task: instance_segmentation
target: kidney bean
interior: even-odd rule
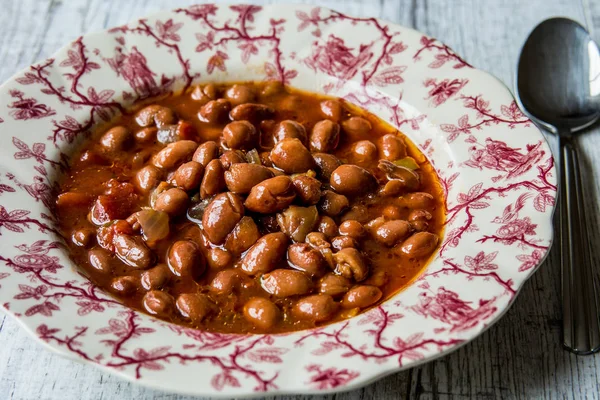
[[[395,195],[405,190],[412,191],[417,190],[420,185],[420,178],[417,173],[405,167],[396,165],[386,160],[379,160],[378,169],[384,172],[390,180],[384,188],[388,195]],[[388,187],[391,183],[395,183],[395,187]]]
[[[233,108],[229,114],[231,119],[237,121],[245,120],[256,123],[266,119],[272,118],[275,112],[276,111],[272,108],[263,104],[251,103],[244,103],[246,104],[241,104]]]
[[[170,108],[162,106],[156,105],[149,105],[139,111],[136,115],[135,119],[138,125],[142,127],[156,126],[160,128],[162,126],[175,123],[177,118],[174,113]]]
[[[158,129],[155,127],[146,127],[136,132],[134,135],[136,142],[143,144],[145,144],[150,143],[156,140]]]
[[[432,195],[428,193],[424,192],[413,192],[415,193],[410,193],[406,195],[402,196],[401,201],[402,204],[411,209],[431,209],[434,204],[434,199]]]
[[[335,169],[342,165],[342,162],[335,156],[330,154],[324,153],[314,153],[313,158],[317,166],[317,171],[323,179],[329,180],[332,173]]]
[[[195,280],[199,278],[204,272],[206,268],[206,261],[199,247],[195,242],[188,240],[180,240],[173,243],[169,249],[167,258],[169,268],[174,275],[180,277],[190,277]]]
[[[212,100],[207,103],[201,107],[199,112],[198,117],[200,121],[213,124],[223,122],[227,120],[229,113],[231,109],[231,104],[229,100],[223,99],[218,99],[216,100]]]
[[[149,314],[158,316],[163,317],[167,317],[173,311],[174,307],[174,300],[172,296],[168,293],[157,290],[149,290],[144,296],[142,300],[145,309]]]
[[[367,278],[369,270],[368,266],[360,252],[355,248],[350,247],[342,249],[333,255],[334,260],[336,265],[335,269],[335,273],[349,279],[354,279],[354,281],[359,282]]]
[[[215,195],[221,192],[226,188],[226,184],[224,175],[225,171],[221,163],[218,159],[214,159],[208,163],[205,169],[204,175],[200,187],[200,198],[205,199]]]
[[[183,317],[190,320],[195,323],[199,323],[208,316],[218,311],[215,304],[211,301],[209,297],[201,293],[185,293],[178,296],[176,303],[177,309],[181,315]]]
[[[334,301],[332,297],[326,294],[318,294],[303,298],[297,301],[292,310],[294,316],[300,319],[307,320],[311,320],[315,322],[322,322],[327,321],[333,318],[338,309],[338,304]]]
[[[209,203],[204,212],[202,220],[203,228],[210,241],[216,244],[221,244],[244,215],[244,208],[241,197],[232,193],[228,192],[219,194]]]
[[[240,84],[233,84],[225,93],[225,98],[229,100],[232,106],[236,106],[241,104],[253,102],[256,96],[252,88],[248,86]]]
[[[319,292],[336,298],[344,294],[349,290],[351,286],[351,282],[346,278],[342,276],[332,273],[328,273],[319,280]]]
[[[365,205],[361,204],[356,204],[351,207],[351,209],[346,212],[340,217],[340,221],[343,222],[349,220],[355,220],[362,224],[364,224],[369,221],[368,209]]]
[[[137,291],[138,287],[138,283],[137,279],[133,276],[121,276],[112,279],[110,286],[111,290],[115,293],[122,296],[129,296],[133,294]]]
[[[189,201],[189,198],[187,194],[184,190],[177,188],[171,188],[165,191],[164,191],[157,196],[154,206],[154,210],[165,212],[171,216],[177,216],[183,214],[187,209]]]
[[[381,138],[380,143],[380,152],[383,159],[390,161],[395,161],[403,158],[407,156],[406,145],[402,139],[398,135],[394,134],[386,134]]]
[[[338,227],[334,220],[330,217],[325,215],[321,215],[319,219],[317,228],[319,232],[323,233],[326,237],[330,239],[338,235]]]
[[[401,219],[402,214],[402,210],[398,206],[394,205],[388,205],[382,210],[382,214],[386,219],[390,220],[394,220]]]
[[[266,292],[279,298],[283,298],[298,295],[307,294],[312,290],[313,286],[312,282],[307,275],[300,271],[285,269],[277,269],[263,275],[262,274],[261,281],[262,287]]]
[[[233,230],[227,237],[225,243],[225,248],[233,254],[238,255],[244,252],[257,242],[260,237],[260,234],[257,226],[252,217],[244,216],[238,223]]]
[[[200,185],[203,176],[204,168],[200,163],[194,161],[190,161],[182,165],[176,170],[174,175],[172,179],[174,184],[180,188],[186,191],[190,191],[198,189]]]
[[[349,207],[349,202],[346,196],[339,194],[329,190],[322,191],[322,196],[319,205],[320,210],[327,215],[331,217],[334,217],[339,215]]]
[[[276,176],[260,183],[252,188],[244,204],[249,210],[264,214],[270,214],[281,210],[289,206],[296,196],[294,188],[291,179],[287,176]]]
[[[340,135],[340,128],[338,124],[329,120],[323,120],[316,123],[313,128],[310,137],[310,150],[313,152],[322,152],[324,153],[333,151],[338,146]]]
[[[389,247],[396,245],[400,241],[404,240],[410,233],[412,229],[410,224],[406,221],[402,220],[390,220],[380,225],[374,232],[374,238],[379,242]]]
[[[191,98],[196,101],[200,102],[202,104],[206,104],[208,101],[217,99],[217,90],[215,85],[211,83],[204,86],[196,86],[191,94]]]
[[[260,297],[252,297],[245,303],[243,310],[243,314],[246,319],[258,328],[264,330],[268,330],[277,324],[280,318],[280,311],[276,305],[268,299]]]
[[[353,140],[365,137],[371,130],[372,126],[370,122],[364,118],[360,117],[352,117],[340,123],[344,132],[351,136]]]
[[[219,149],[218,144],[214,141],[208,141],[199,145],[195,151],[193,155],[192,160],[201,164],[205,167],[207,166],[209,162],[218,157]]]
[[[287,257],[288,261],[292,267],[311,276],[322,276],[326,271],[327,265],[323,256],[319,250],[315,249],[307,243],[296,243],[288,246]]]
[[[104,149],[108,152],[112,153],[120,151],[127,149],[131,145],[133,141],[133,137],[130,131],[126,127],[120,126],[115,126],[107,131],[100,139],[100,143]]]
[[[246,163],[245,157],[242,151],[238,150],[227,150],[218,158],[225,170],[229,170],[233,164]]]
[[[114,235],[113,242],[115,253],[120,260],[131,267],[143,269],[150,267],[153,263],[154,259],[152,252],[145,244],[141,237],[127,235],[127,234],[118,233]]]
[[[342,306],[345,308],[365,308],[370,306],[374,304],[381,299],[382,293],[380,289],[374,286],[366,285],[360,285],[352,288],[346,293],[342,301]]]
[[[357,196],[372,191],[377,185],[377,181],[371,173],[365,169],[356,165],[345,164],[339,167],[331,174],[330,181],[331,187],[338,193],[349,196]]]
[[[358,243],[356,239],[352,237],[348,236],[337,236],[332,239],[331,240],[331,245],[334,250],[338,251],[345,248],[356,248],[358,247]]]
[[[158,185],[163,177],[163,172],[158,168],[152,165],[147,165],[139,170],[136,174],[133,180],[133,184],[139,192],[143,193],[147,193]]]
[[[241,273],[238,269],[228,268],[217,273],[211,282],[209,289],[212,292],[219,294],[227,294],[236,292],[248,285],[249,278]]]
[[[296,139],[300,140],[305,145],[307,141],[307,135],[306,130],[303,125],[295,121],[291,120],[284,120],[279,123],[273,134],[273,136],[275,143],[279,142],[286,139]]]
[[[385,270],[380,269],[373,272],[372,272],[368,278],[363,282],[364,284],[374,286],[381,287],[388,283],[389,279],[389,275],[387,271]]]
[[[299,139],[286,139],[277,143],[270,153],[270,158],[274,166],[282,170],[287,174],[302,173],[307,171],[310,169],[315,167],[315,162],[311,154]]]
[[[314,178],[301,174],[303,175],[297,175],[292,178],[292,183],[295,189],[297,197],[301,202],[307,205],[312,205],[317,204],[320,199],[321,195],[321,182]]]
[[[99,272],[106,274],[112,272],[110,253],[102,248],[96,248],[88,251],[88,261],[92,268]]]
[[[168,268],[165,264],[158,264],[158,265],[148,270],[141,274],[140,278],[141,284],[144,289],[149,290],[159,289],[168,283],[170,278],[170,274]]]
[[[92,229],[86,228],[80,228],[82,229],[75,230],[72,235],[71,240],[76,246],[81,247],[89,247],[92,243],[95,237],[95,233]]]
[[[342,116],[343,112],[343,108],[341,104],[338,100],[331,99],[322,101],[319,103],[321,113],[324,117],[329,119],[335,122],[339,122]]]
[[[151,159],[151,163],[156,167],[169,170],[175,168],[191,159],[198,146],[196,142],[189,140],[181,140],[169,144],[161,150]]]
[[[437,235],[427,232],[417,232],[404,241],[400,249],[407,256],[413,258],[421,258],[430,255],[437,247],[439,239]]]
[[[348,236],[353,238],[358,239],[363,237],[365,233],[365,229],[361,223],[355,220],[346,220],[340,224],[339,228],[339,232],[341,235]]]
[[[234,121],[226,125],[223,131],[223,142],[226,147],[232,149],[251,149],[258,146],[260,135],[256,128],[249,122],[245,120],[241,120],[239,121]]]
[[[268,272],[277,267],[282,259],[287,249],[288,239],[284,233],[280,232],[275,232],[263,236],[248,250],[242,259],[240,267],[242,271],[249,275],[255,275]]]
[[[221,270],[231,265],[233,261],[233,257],[229,251],[218,248],[213,248],[208,251],[207,258],[208,267],[213,270]]]
[[[351,158],[355,163],[362,165],[368,165],[371,163],[376,161],[378,157],[378,152],[377,148],[375,144],[368,140],[362,140],[354,143],[352,147],[352,151]]]
[[[274,176],[272,172],[268,168],[257,164],[241,163],[231,165],[230,169],[224,174],[226,184],[228,189],[232,192],[240,194],[248,194],[254,186]]]

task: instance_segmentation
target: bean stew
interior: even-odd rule
[[[369,113],[342,100],[297,90],[272,82],[249,82],[233,84],[206,84],[182,94],[152,99],[97,131],[75,152],[68,172],[62,180],[55,208],[61,230],[67,241],[72,258],[94,282],[127,305],[171,322],[215,332],[246,333],[278,333],[310,328],[352,317],[378,304],[410,283],[423,269],[441,241],[445,215],[444,197],[435,171],[422,153],[400,132]]]

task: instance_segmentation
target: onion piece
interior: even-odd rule
[[[145,241],[150,242],[154,242],[166,238],[169,233],[169,217],[165,212],[148,209],[139,211],[135,214],[137,221],[140,225],[142,235]]]
[[[414,158],[408,156],[401,159],[397,160],[396,159],[393,163],[397,166],[404,167],[411,170],[412,171],[416,170],[420,168]]]

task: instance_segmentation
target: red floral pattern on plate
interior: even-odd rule
[[[540,132],[521,113],[507,90],[493,78],[476,71],[444,44],[419,33],[372,18],[359,18],[318,7],[203,4],[160,14],[76,40],[53,56],[24,70],[0,88],[0,122],[7,132],[19,132],[2,136],[0,178],[0,304],[28,330],[54,350],[101,367],[144,384],[197,395],[237,397],[258,393],[322,393],[359,386],[377,377],[436,357],[471,339],[496,320],[511,303],[520,287],[545,257],[552,240],[552,214],[556,196],[555,170],[550,151]],[[301,88],[329,93],[365,107],[402,129],[432,161],[442,180],[448,213],[446,233],[438,255],[414,284],[365,315],[318,329],[282,335],[245,336],[204,332],[165,323],[128,309],[100,291],[74,269],[55,231],[52,209],[57,177],[67,167],[69,149],[97,123],[111,118],[139,99],[183,89],[205,80],[264,80],[278,80]]]

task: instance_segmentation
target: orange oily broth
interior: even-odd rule
[[[98,138],[111,127],[118,125],[125,126],[134,132],[140,129],[135,120],[133,111],[94,132],[91,139],[85,141],[72,157],[71,174],[63,179],[60,192],[71,191],[89,193],[95,197],[104,191],[99,183],[115,178],[121,181],[130,181],[140,167],[146,164],[146,157],[140,158],[139,154],[146,154],[148,158],[164,147],[159,143],[148,145],[135,144],[125,157],[120,157],[105,165],[81,166],[80,155],[98,145]],[[437,234],[441,240],[445,218],[444,195],[433,167],[413,143],[396,129],[374,115],[347,103],[343,104],[353,116],[361,116],[371,122],[373,129],[364,137],[349,138],[341,132],[339,146],[332,153],[342,161],[351,163],[351,147],[355,140],[367,139],[376,143],[378,138],[388,133],[401,134],[407,146],[408,155],[414,158],[420,166],[421,184],[419,191],[432,194],[435,202],[428,231]],[[432,256],[421,259],[409,259],[401,254],[399,245],[393,248],[386,247],[367,236],[360,246],[370,264],[371,275],[385,271],[390,279],[381,289],[384,295],[375,307],[404,288],[417,278]],[[211,298],[218,304],[219,314],[195,324],[185,320],[174,312],[166,319],[174,323],[215,332],[240,333],[259,333],[263,332],[244,319],[242,314],[243,304],[253,296],[270,297],[261,287],[258,276],[251,282],[251,286],[238,293],[219,295],[211,294]],[[145,271],[132,269],[113,257],[111,261],[112,274],[101,274],[89,265],[87,249],[75,246],[68,240],[72,231],[83,228],[95,228],[87,219],[88,209],[82,206],[59,210],[58,217],[61,230],[67,239],[72,259],[97,286],[109,289],[113,277],[121,275],[139,276]],[[303,124],[308,134],[315,123],[323,118],[318,103],[330,97],[289,88],[285,92],[259,99],[261,103],[269,105],[277,110],[276,121],[291,119]],[[197,130],[202,141],[211,140],[218,141],[224,124],[210,125],[199,121],[197,117],[199,106],[186,94],[155,99],[145,104],[158,104],[172,108],[181,119],[192,124]],[[322,323],[296,319],[289,312],[298,296],[281,299],[270,298],[283,311],[284,319],[268,332],[277,333],[307,329],[345,319],[353,315],[354,311],[341,308],[332,320]],[[167,263],[166,254],[172,242],[185,238],[201,241],[200,228],[183,216],[171,221],[170,235],[151,247],[157,258],[157,263]],[[193,292],[208,293],[208,286],[218,271],[208,269],[198,281],[179,278],[172,279],[168,291],[176,298],[178,294]],[[378,203],[367,205],[369,220],[381,216],[384,207],[392,203],[399,204],[394,197],[388,198],[381,197]],[[127,306],[143,311],[142,300],[145,291],[140,290],[132,295],[118,298]],[[371,163],[361,165],[376,174],[378,157]],[[149,206],[149,197],[140,197],[140,206]],[[406,219],[409,209],[400,207],[402,218]],[[260,89],[263,83],[248,83]],[[281,267],[288,267],[287,262],[283,259]],[[227,88],[232,84],[216,85]],[[142,109],[141,105],[131,111]]]

